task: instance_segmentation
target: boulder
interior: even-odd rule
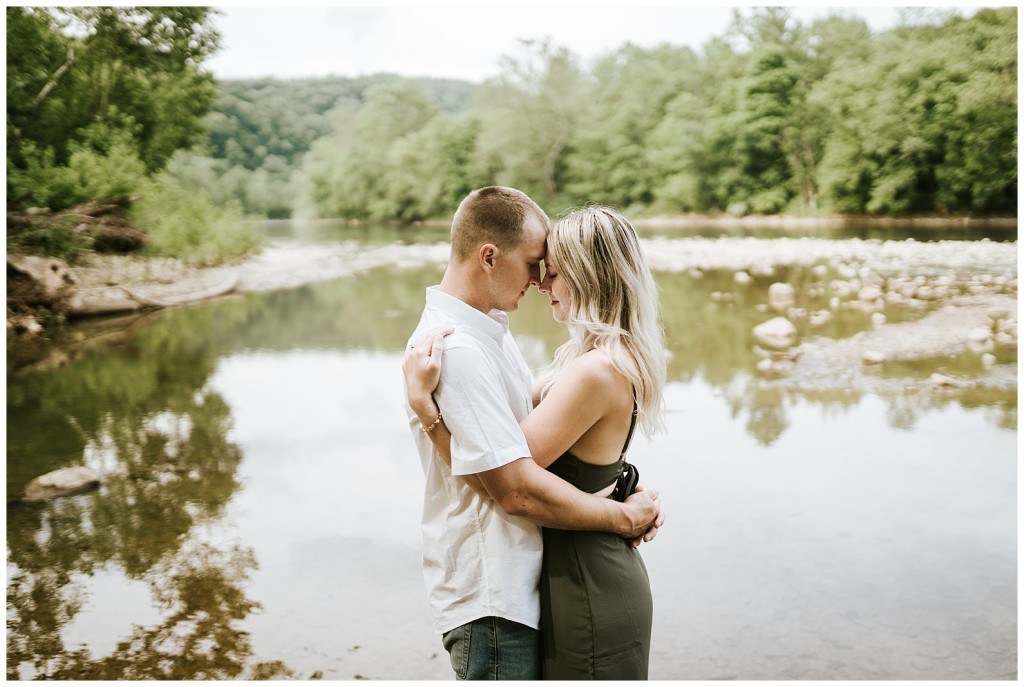
[[[772,348],[781,349],[789,348],[795,344],[798,336],[798,332],[795,326],[787,319],[783,317],[776,317],[754,327],[752,333],[760,342]]]
[[[877,285],[867,285],[860,289],[858,293],[858,299],[863,302],[872,303],[882,298],[883,294],[882,290]]]
[[[955,388],[959,386],[958,381],[950,376],[939,373],[933,373],[929,379],[932,389],[938,390]]]
[[[866,365],[882,365],[886,360],[884,353],[873,350],[864,350],[861,355],[862,362]]]
[[[43,328],[36,318],[30,315],[16,315],[8,318],[7,323],[8,332],[20,336],[31,337],[40,334]]]
[[[990,352],[994,349],[994,343],[992,331],[989,327],[981,326],[976,326],[969,331],[967,335],[967,348],[973,352],[980,354]]]
[[[35,292],[34,300],[41,303],[54,303],[64,295],[66,290],[73,288],[77,281],[73,271],[62,261],[56,258],[27,255],[7,255],[7,270],[9,289],[10,291],[12,278],[26,280]]]
[[[99,475],[83,465],[61,469],[48,473],[34,479],[25,487],[25,499],[29,501],[35,501],[78,494],[98,487],[101,481]]]
[[[826,310],[819,310],[808,314],[808,322],[811,327],[818,328],[828,324],[832,319],[832,315],[830,311]]]
[[[777,312],[784,312],[795,304],[795,290],[793,286],[787,283],[781,282],[777,282],[770,285],[768,291],[768,303],[771,308]]]

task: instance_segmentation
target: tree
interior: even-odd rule
[[[833,209],[846,212],[895,213],[963,210],[985,212],[1016,210],[1016,8],[995,10],[981,10],[971,19],[945,17],[940,25],[909,23],[881,37],[871,57],[861,64],[841,64],[821,82],[813,97],[831,112],[834,130],[825,147],[821,168],[823,188]]]
[[[555,200],[563,185],[559,177],[567,150],[580,122],[586,118],[589,105],[590,85],[579,68],[576,58],[565,48],[554,48],[547,42],[521,41],[527,53],[521,58],[507,56],[503,58],[501,76],[484,83],[478,92],[474,109],[481,117],[480,155],[495,182],[515,186],[549,203]]]
[[[439,107],[413,81],[399,81],[374,87],[367,92],[366,101],[354,114],[348,110],[339,119],[333,134],[315,143],[307,158],[305,166],[313,202],[321,216],[368,219],[387,219],[399,216],[387,202],[387,190],[393,171],[387,162],[390,148],[397,141],[421,129],[439,112]]]
[[[217,33],[207,25],[211,9],[200,7],[80,7],[68,8],[7,8],[8,128],[8,200],[30,199],[41,178],[25,179],[22,173],[33,168],[37,175],[53,168],[56,175],[66,174],[71,158],[88,150],[101,157],[111,157],[114,145],[108,141],[126,142],[148,175],[162,168],[175,150],[193,145],[205,132],[202,121],[214,98],[213,77],[199,70],[202,60],[217,47]],[[85,197],[51,198],[51,202],[72,205]]]
[[[593,67],[594,83],[590,99],[593,104],[588,118],[580,122],[566,157],[566,191],[576,205],[589,201],[629,206],[646,207],[652,203],[659,177],[651,159],[665,149],[651,142],[652,134],[665,117],[670,103],[679,93],[691,93],[699,88],[700,66],[697,56],[689,49],[664,45],[650,50],[627,45],[601,59]],[[678,150],[680,142],[664,141],[673,150]]]

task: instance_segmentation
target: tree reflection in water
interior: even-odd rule
[[[174,317],[163,318],[114,355],[86,356],[71,367],[10,383],[8,481],[8,679],[214,679],[292,676],[280,662],[253,663],[249,636],[236,625],[260,606],[246,596],[245,586],[257,563],[249,547],[219,547],[201,540],[200,528],[216,521],[239,486],[236,474],[243,452],[227,438],[231,424],[230,409],[219,395],[203,388],[216,363],[216,353],[199,343],[210,330],[181,334]],[[103,568],[119,571],[126,579],[145,582],[164,620],[151,628],[136,625],[108,656],[94,656],[88,647],[68,648],[62,634],[87,603],[86,579]],[[98,492],[37,504],[19,503],[16,499],[28,476],[81,461],[103,473],[105,482]],[[44,458],[47,441],[61,450]],[[31,422],[17,422],[22,412],[30,412]]]

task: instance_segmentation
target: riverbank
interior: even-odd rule
[[[684,272],[697,279],[710,272],[725,271],[734,275],[730,289],[711,294],[720,308],[747,297],[753,282],[785,284],[784,270],[811,269],[816,281],[799,288],[832,295],[827,308],[809,312],[790,303],[755,303],[764,321],[789,328],[794,338],[779,350],[762,349],[758,372],[767,383],[813,388],[844,386],[899,388],[906,380],[878,373],[887,366],[968,355],[977,356],[979,370],[970,380],[935,378],[935,387],[1016,385],[1015,355],[1013,366],[993,364],[1017,346],[1017,247],[1015,243],[946,241],[931,242],[801,238],[765,239],[724,237],[675,239],[661,238],[642,239],[652,268],[660,272]],[[290,289],[317,282],[352,277],[385,266],[401,269],[435,265],[440,271],[450,255],[447,242],[371,244],[357,241],[310,243],[281,240],[269,242],[260,253],[230,264],[200,269],[174,259],[97,255],[73,271],[78,294],[132,295],[137,303],[181,305],[218,296]],[[839,339],[815,336],[815,330],[840,312],[854,310],[871,316],[872,329]],[[32,368],[60,365],[68,358],[63,354],[33,361]],[[904,313],[891,323],[882,311]]]
[[[1015,229],[1018,224],[1018,218],[997,216],[988,217],[928,215],[912,216],[834,215],[749,215],[743,216],[695,214],[680,215],[630,215],[630,221],[638,228],[656,228],[671,227],[686,228],[712,226],[743,227],[771,227],[790,228],[834,227],[839,228],[857,226],[886,228],[895,227],[964,228],[982,230],[987,228],[1004,229]],[[439,218],[418,221],[413,223],[358,220],[346,220],[346,225],[353,226],[385,225],[400,227],[406,226],[444,228],[451,227],[451,218]],[[324,221],[337,222],[333,219],[319,220],[278,219],[264,222]],[[550,216],[554,219],[572,210],[568,208]]]

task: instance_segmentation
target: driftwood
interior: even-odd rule
[[[157,292],[147,295],[139,290],[124,286],[114,286],[77,289],[69,298],[67,310],[69,316],[82,317],[94,316],[168,307],[201,301],[227,294],[235,289],[240,277],[235,273],[229,273],[215,283],[192,290],[163,293]]]
[[[121,212],[137,200],[139,196],[123,196],[102,201],[92,201],[55,213],[46,208],[32,208],[22,211],[8,211],[7,216],[8,237],[37,232],[49,232],[58,227],[70,227],[70,232],[86,240],[94,250],[101,252],[111,252],[126,253],[144,248],[146,235],[134,228],[127,219],[115,213]]]

